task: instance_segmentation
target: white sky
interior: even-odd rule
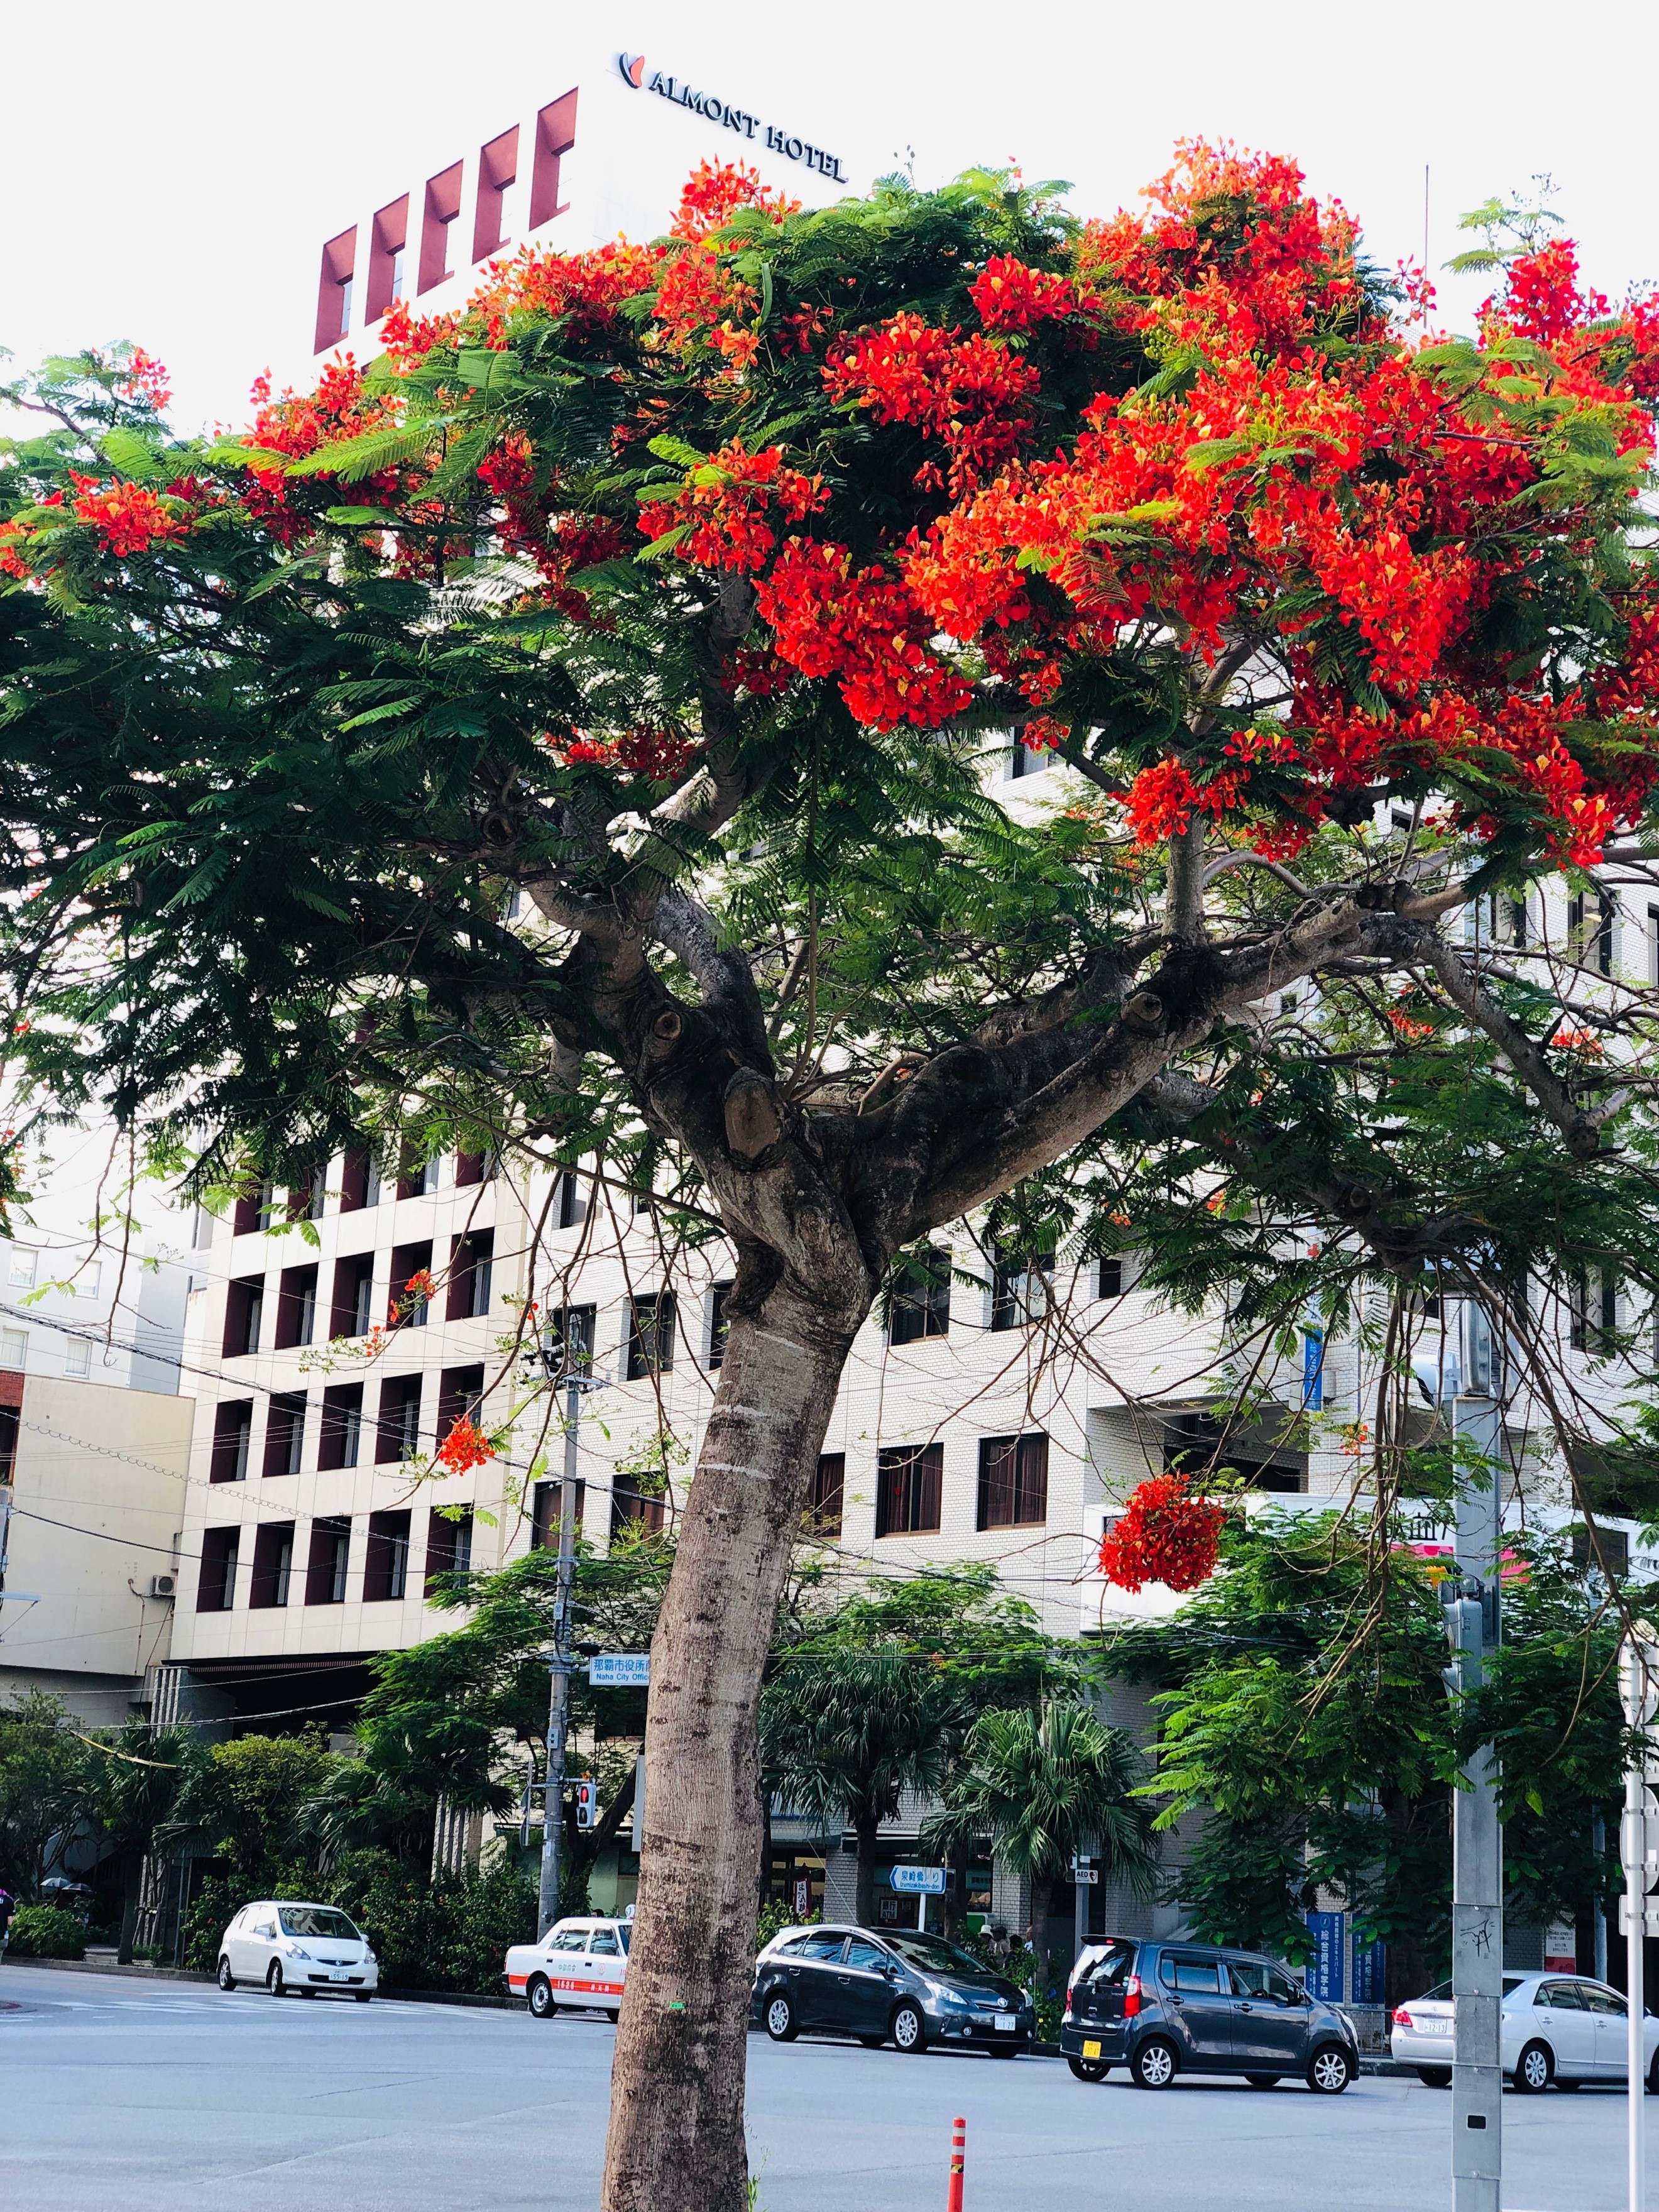
[[[401,184],[415,162],[500,107],[502,123],[569,82],[563,26],[653,54],[761,112],[795,115],[867,174],[911,148],[921,183],[1016,155],[1030,175],[1069,178],[1079,212],[1112,212],[1164,167],[1179,136],[1225,136],[1297,155],[1318,192],[1344,198],[1382,264],[1421,253],[1425,163],[1431,165],[1430,262],[1456,251],[1455,216],[1481,198],[1551,171],[1590,277],[1616,296],[1632,279],[1659,277],[1644,106],[1659,40],[1651,4],[1400,0],[1361,9],[1333,0],[1185,0],[1181,7],[1062,1],[731,0],[705,12],[647,0],[573,9],[498,0],[483,8],[304,0],[255,8],[246,0],[84,0],[74,9],[9,10],[3,36],[10,204],[0,235],[0,340],[19,362],[127,336],[172,368],[181,428],[210,417],[240,423],[252,376],[290,353],[295,324],[313,307],[319,241]],[[1442,291],[1449,320],[1465,323],[1476,292],[1467,284]]]

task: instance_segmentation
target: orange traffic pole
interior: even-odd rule
[[[963,2212],[963,2184],[965,2157],[965,2118],[957,2117],[953,2123],[953,2134],[946,2212]]]

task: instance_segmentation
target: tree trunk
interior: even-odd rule
[[[603,2212],[749,2212],[743,2087],[761,1844],[757,1722],[759,1691],[784,1580],[844,1364],[869,1294],[863,1282],[842,1311],[826,1314],[787,1281],[769,1291],[757,1316],[734,1316],[700,1462],[681,1517],[676,1559],[653,1643],[647,1735],[643,1854],[634,1936],[614,2057]]]
[[[1047,1933],[1048,1921],[1054,1886],[1054,1877],[1045,1873],[1033,1873],[1030,1884],[1031,1938],[1035,1963],[1034,1995],[1040,1994],[1048,1987],[1050,1969]]]
[[[131,1964],[141,1899],[143,1855],[141,1850],[129,1847],[122,1854],[123,1894],[122,1912],[118,1943],[117,1963],[125,1965]]]
[[[878,1815],[867,1808],[861,1808],[854,1814],[854,1825],[857,1842],[855,1875],[855,1919],[860,1926],[873,1926],[875,1920],[875,1861],[880,1823]]]

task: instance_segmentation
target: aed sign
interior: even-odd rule
[[[848,181],[842,170],[840,158],[791,131],[730,104],[719,95],[696,89],[689,82],[647,67],[645,55],[622,52],[616,57],[619,75],[632,89],[651,92],[749,140],[843,184]]]
[[[940,1894],[945,1891],[947,1885],[946,1869],[916,1865],[896,1865],[891,1870],[890,1880],[893,1891],[902,1893]]]

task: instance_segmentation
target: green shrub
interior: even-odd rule
[[[83,1960],[87,1943],[87,1930],[75,1914],[56,1906],[22,1906],[15,1911],[10,1924],[10,1950],[15,1956],[71,1960]]]
[[[757,1920],[756,1940],[757,1954],[786,1927],[814,1924],[821,1919],[820,1911],[814,1911],[798,1919],[786,1903],[776,1900],[770,1900],[761,1907]]]
[[[485,1869],[432,1875],[385,1854],[368,1851],[347,1855],[331,1885],[319,1893],[350,1912],[368,1935],[378,1957],[381,1983],[394,1987],[483,1995],[498,1994],[507,1947],[534,1939],[538,1902],[534,1887],[509,1867],[499,1863]]]

